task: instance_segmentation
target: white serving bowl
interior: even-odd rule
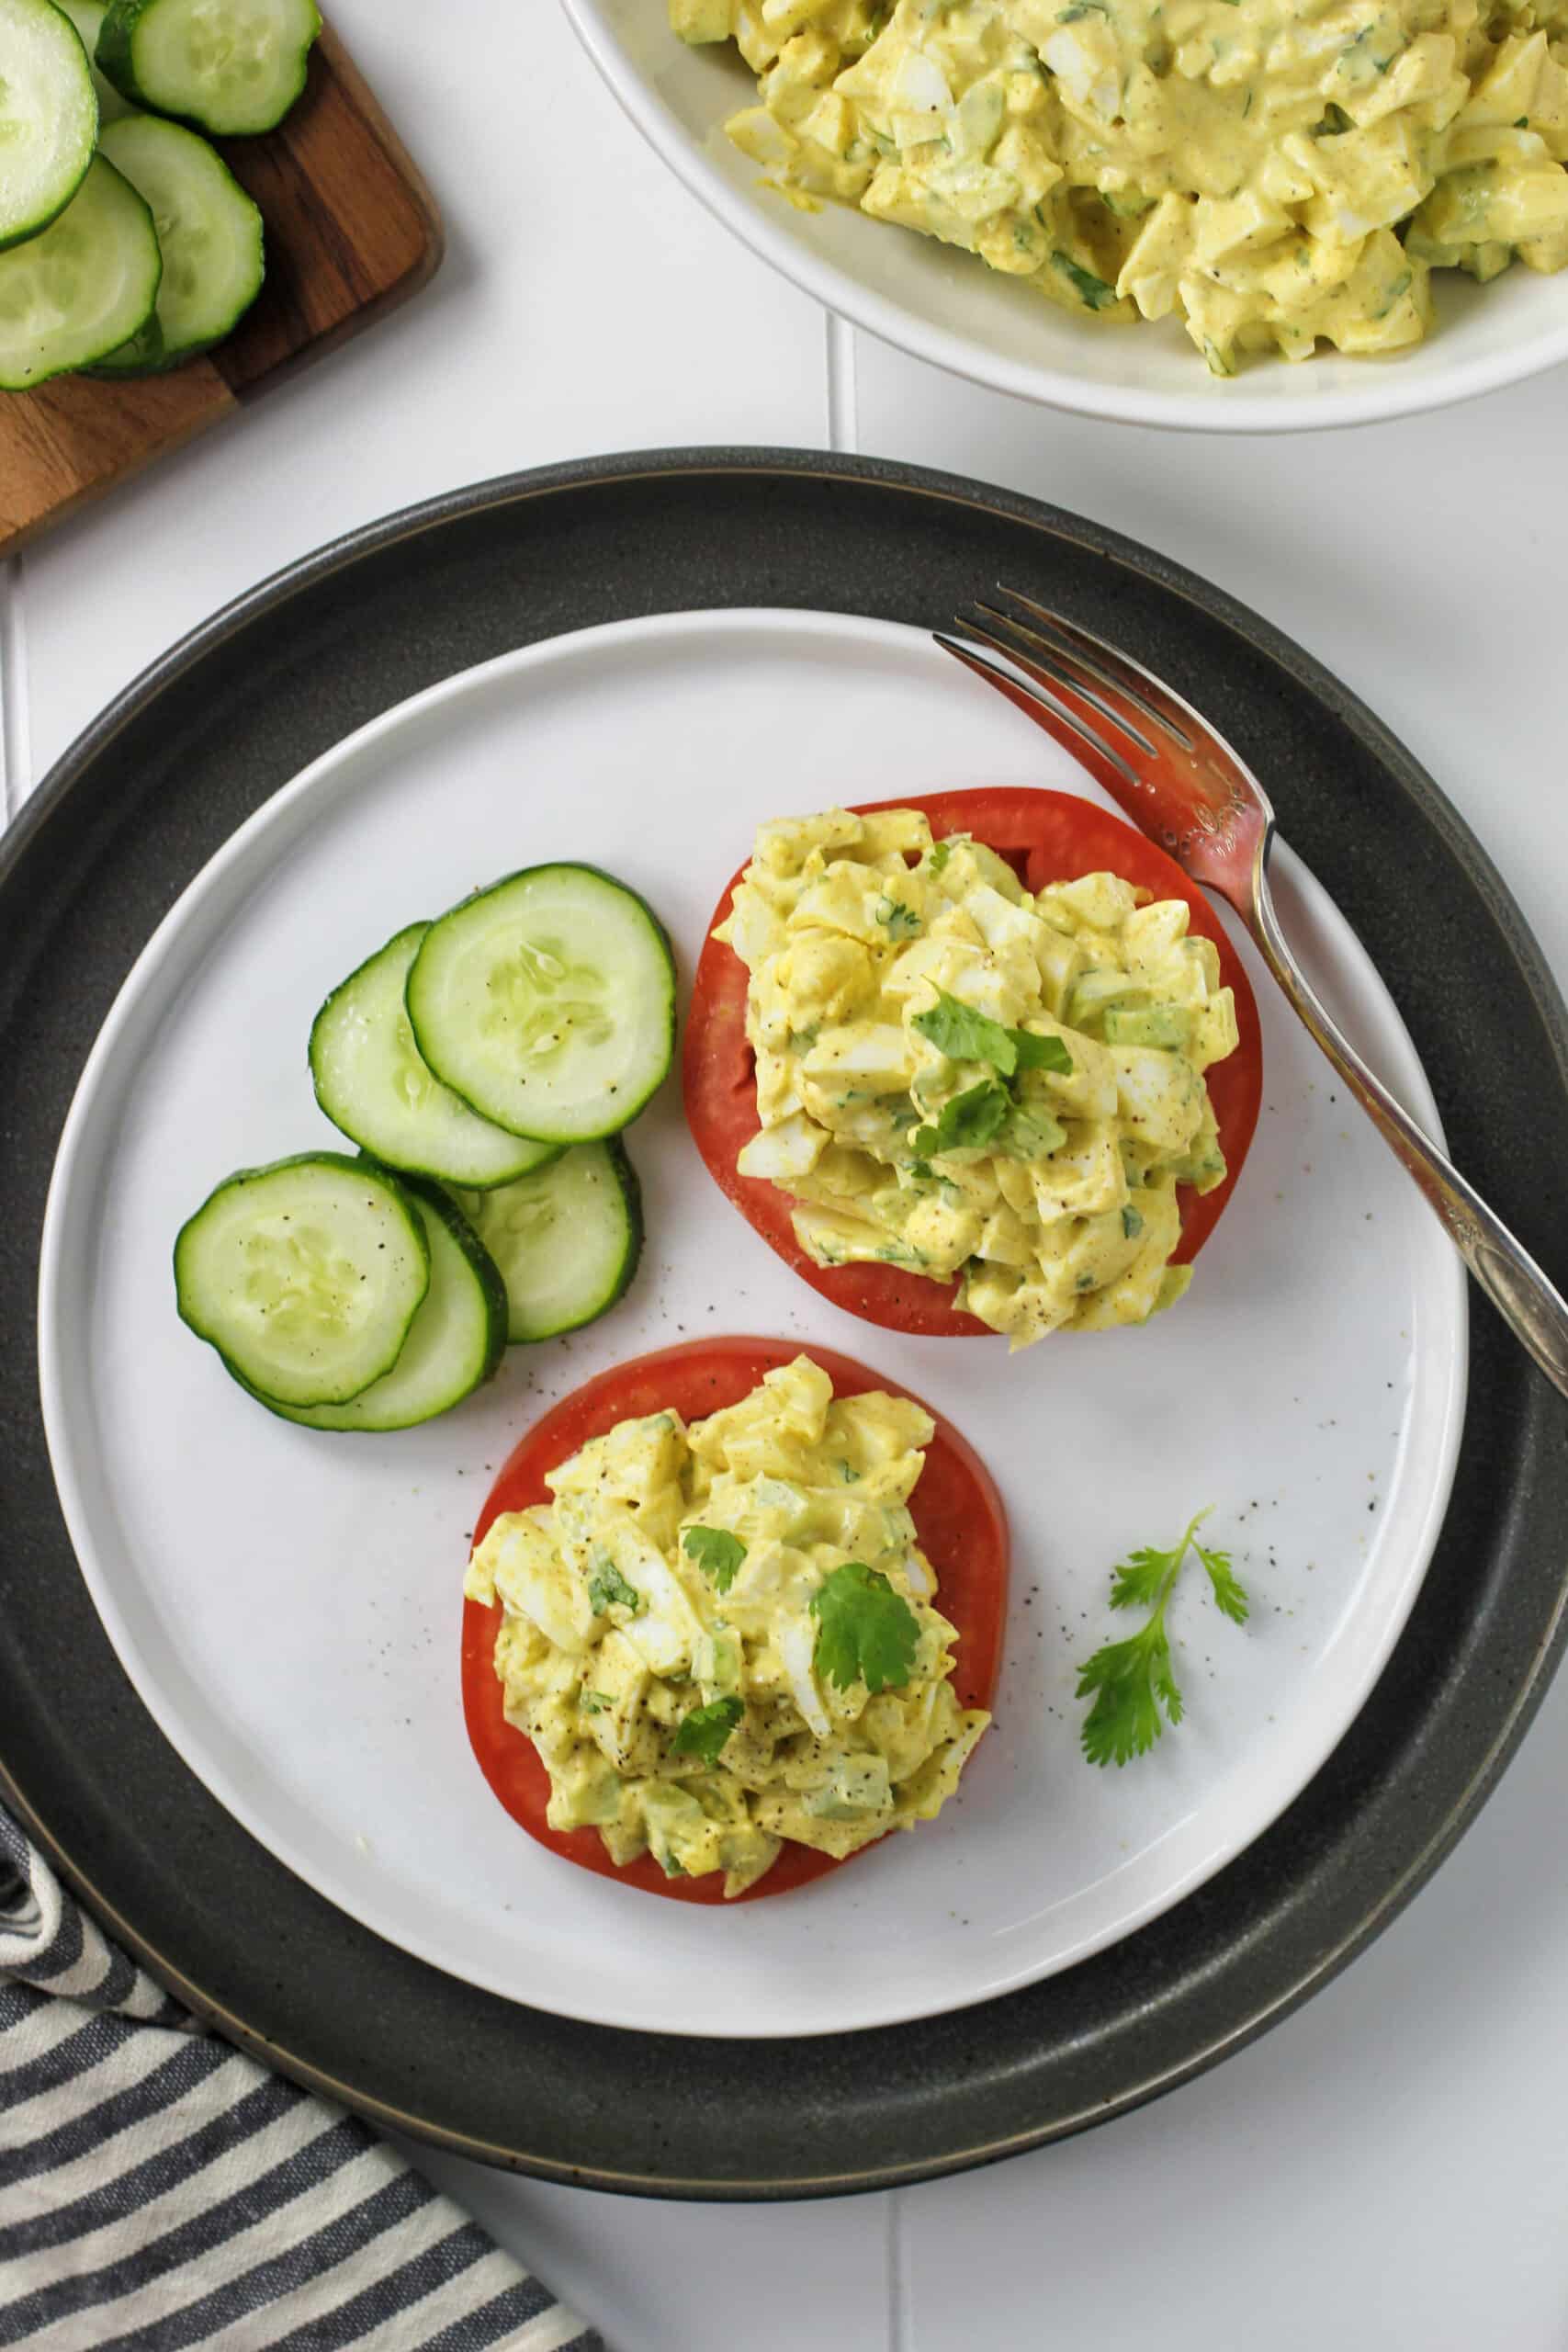
[[[1079,322],[966,255],[837,206],[804,214],[760,185],[760,169],[724,137],[723,123],[741,105],[754,101],[755,81],[732,49],[688,48],[669,30],[665,0],[562,0],[568,17],[595,65],[631,119],[690,189],[757,254],[834,311],[886,342],[976,382],[1040,403],[1117,421],[1186,430],[1258,433],[1326,429],[1420,413],[1496,389],[1568,359],[1568,272],[1546,277],[1517,266],[1484,288],[1451,271],[1436,274],[1438,322],[1428,340],[1410,352],[1348,360],[1329,353],[1300,365],[1260,359],[1232,380],[1213,379],[1179,323],[1098,328]]]

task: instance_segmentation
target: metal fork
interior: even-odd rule
[[[1021,594],[998,586],[997,604],[978,603],[955,616],[964,639],[937,632],[937,644],[1014,703],[1087,766],[1133,822],[1167,850],[1193,879],[1225,899],[1242,918],[1287,1000],[1433,1207],[1481,1287],[1557,1389],[1568,1396],[1568,1305],[1511,1233],[1386,1089],[1348,1041],[1303,975],[1280,925],[1267,877],[1276,815],[1260,784],[1230,745],[1184,700],[1150,672],[1100,639]]]

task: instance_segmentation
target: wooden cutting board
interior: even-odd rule
[[[0,557],[196,435],[369,324],[423,287],[439,265],[445,243],[438,213],[415,167],[341,45],[328,29],[314,48],[305,91],[280,128],[264,137],[215,142],[265,217],[266,278],[263,292],[232,335],[206,356],[164,376],[115,384],[66,376],[22,395],[0,393]]]

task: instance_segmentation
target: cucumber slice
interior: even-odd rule
[[[97,39],[107,12],[107,0],[54,0],[54,5],[70,18],[80,38],[88,59],[94,59]],[[100,127],[121,119],[133,111],[128,102],[94,64],[92,77],[98,105],[98,117]]]
[[[98,360],[137,334],[153,311],[163,266],[151,211],[130,185],[102,156],[96,156],[79,190],[62,215],[29,243],[0,254],[0,390],[23,390]]]
[[[207,350],[230,334],[261,290],[265,273],[262,214],[213,149],[195,132],[151,116],[130,115],[102,130],[99,151],[142,196],[152,211],[164,265],[154,316],[138,336],[107,356],[94,371],[102,376],[142,375],[175,367]]]
[[[558,864],[528,868],[470,898],[431,926],[409,974],[405,1000],[418,1048],[432,1070],[484,1117],[513,1133],[565,1144],[604,1137],[628,1125],[667,1075],[672,1056],[675,1015],[674,969],[667,936],[644,900],[605,874],[584,865]]]
[[[310,51],[322,27],[313,0],[112,0],[98,38],[96,62],[113,85],[130,100],[220,136],[252,135],[270,130],[282,120],[304,87]]]
[[[415,1046],[404,1002],[406,977],[430,925],[423,922],[408,926],[353,973],[323,1003],[311,1030],[309,1057],[318,1103],[330,1120],[374,1157],[390,1166],[478,1190],[510,1182],[558,1158],[560,1148],[513,1136],[480,1118],[429,1070]]]
[[[430,1283],[430,1248],[415,1205],[392,1175],[339,1154],[318,1152],[238,1172],[222,1182],[182,1228],[174,1248],[176,1296],[182,1319],[214,1346],[244,1385],[272,1401],[296,1406],[346,1402],[392,1369]]]
[[[431,1419],[456,1405],[493,1374],[505,1350],[508,1315],[507,1295],[499,1272],[460,1210],[445,1193],[414,1178],[407,1186],[430,1250],[430,1283],[393,1368],[346,1404],[295,1408],[260,1395],[257,1399],[283,1418],[317,1429],[377,1433],[400,1430]]]
[[[640,1190],[635,1171],[618,1138],[573,1148],[551,1166],[513,1184],[481,1193],[458,1193],[457,1198],[502,1277],[509,1304],[508,1337],[513,1343],[545,1340],[579,1328],[601,1317],[626,1292],[637,1269],[643,1239]]]
[[[0,250],[37,235],[62,212],[79,188],[92,161],[98,126],[98,109],[86,52],[73,24],[47,0],[0,0]]]

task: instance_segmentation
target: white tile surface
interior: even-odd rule
[[[863,342],[829,388],[820,315],[772,279],[660,174],[579,59],[550,1],[447,0],[436,45],[414,0],[342,0],[337,21],[432,178],[452,235],[443,276],[405,314],[27,557],[0,591],[0,738],[17,797],[119,684],[215,605],[335,532],[448,485],[570,455],[682,440],[850,441],[927,462],[1038,493],[1152,543],[1252,603],[1340,672],[1425,760],[1495,856],[1560,972],[1568,970],[1562,620],[1568,571],[1567,374],[1424,422],[1293,443],[1179,441],[1035,413],[950,381]],[[615,2352],[1034,2352],[1223,2351],[1258,2340],[1279,2352],[1418,2346],[1430,2352],[1561,2352],[1568,2343],[1567,1878],[1562,1867],[1561,1791],[1568,1778],[1568,1686],[1557,1689],[1494,1803],[1436,1882],[1371,1951],[1303,2013],[1217,2073],[1094,2135],[969,2178],[850,2204],[742,2210],[649,2205],[538,2186],[424,2153],[426,2167],[605,2329]],[[551,95],[526,120],[491,94],[525,82]]]

